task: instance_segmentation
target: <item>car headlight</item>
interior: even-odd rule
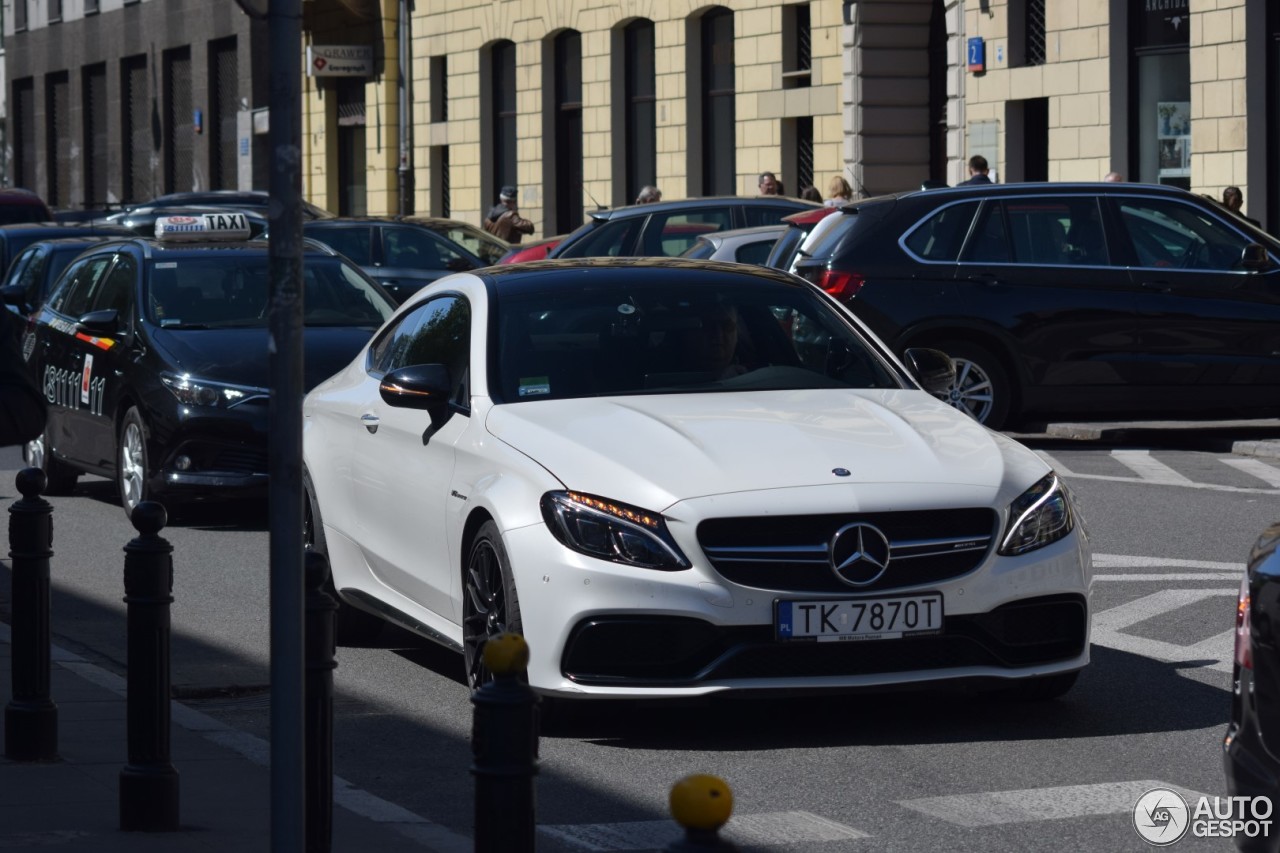
[[[1064,485],[1052,471],[1036,483],[1014,501],[1010,506],[1009,521],[998,551],[999,555],[1010,556],[1019,555],[1051,543],[1067,535],[1073,528],[1075,523],[1069,495]]]
[[[159,378],[181,403],[191,406],[232,408],[252,398],[269,397],[269,389],[247,386],[242,386],[197,379],[185,374],[162,373]]]
[[[607,499],[570,491],[557,491],[544,494],[541,503],[542,513],[551,532],[566,547],[593,557],[634,566],[664,570],[680,570],[691,566],[670,535],[663,518],[658,514]]]

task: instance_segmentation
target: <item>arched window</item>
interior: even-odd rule
[[[641,19],[628,24],[623,30],[623,71],[622,75],[623,133],[618,139],[625,162],[625,182],[621,204],[632,204],[645,185],[656,185],[656,122],[655,31],[653,21]]]

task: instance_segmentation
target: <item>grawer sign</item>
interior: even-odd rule
[[[373,73],[373,48],[368,45],[309,45],[307,49],[308,76],[350,76],[371,77]]]

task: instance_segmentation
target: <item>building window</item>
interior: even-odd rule
[[[790,193],[797,196],[803,188],[814,185],[814,164],[813,117],[806,116],[790,119],[785,119],[783,125],[783,152],[784,174],[787,185],[791,187]],[[825,188],[818,188],[822,193]]]
[[[70,202],[69,195],[74,146],[70,137],[70,88],[68,72],[62,71],[45,76],[46,167],[46,177],[47,181],[46,200],[51,207],[66,208]]]
[[[99,6],[99,0],[84,0],[84,13],[86,16],[96,14],[100,11]]]
[[[15,31],[25,31],[28,27],[28,0],[14,0],[14,27]]]
[[[1011,0],[1008,7],[1009,23],[1008,63],[1012,67],[1043,65],[1046,61],[1046,0]]]
[[[553,136],[552,141],[554,153],[554,233],[568,233],[583,224],[583,142],[581,33],[569,30],[554,36],[554,67]]]
[[[166,51],[163,56],[164,66],[163,77],[165,120],[164,166],[164,188],[167,193],[191,190],[194,171],[194,136],[191,67],[191,55],[188,46]]]
[[[432,56],[429,63],[430,99],[430,121],[434,123],[448,121],[448,95],[447,56]]]
[[[209,43],[209,96],[210,100],[209,135],[210,189],[236,189],[238,185],[238,89],[239,85],[237,39],[233,36]]]
[[[811,82],[811,20],[809,3],[787,5],[783,6],[783,69],[782,78],[783,88],[808,87]]]
[[[85,156],[81,159],[84,171],[84,204],[86,208],[99,208],[107,203],[108,181],[107,71],[105,62],[85,67],[82,72],[83,124],[83,145]]]
[[[14,148],[13,161],[14,179],[18,187],[36,189],[35,167],[38,157],[35,147],[35,97],[34,82],[32,77],[14,81],[12,93],[12,111],[14,126]]]
[[[490,52],[490,100],[492,141],[490,171],[493,182],[487,203],[495,201],[501,186],[517,186],[517,124],[516,45],[509,40],[494,44]]]
[[[645,185],[656,185],[656,150],[657,134],[655,48],[655,31],[653,21],[639,20],[626,26],[623,33],[624,49],[624,133],[620,139],[626,162],[625,204],[633,203]]]
[[[338,214],[345,216],[358,216],[367,214],[367,195],[366,80],[356,77],[337,77],[336,82],[336,99],[338,134]]]
[[[62,0],[48,0],[48,20],[49,24],[61,22],[63,15],[62,4]]]
[[[121,60],[121,125],[125,134],[122,149],[122,194],[124,202],[138,202],[153,197],[150,158],[152,147],[150,142],[146,56],[140,55]]]
[[[1131,131],[1131,138],[1137,141],[1137,180],[1146,183],[1162,183],[1190,189],[1191,135],[1191,81],[1189,42],[1190,16],[1188,0],[1174,0],[1174,8],[1144,6],[1133,8],[1130,31],[1136,70],[1136,111],[1129,120],[1137,125]]]
[[[451,185],[449,150],[448,146],[432,146],[429,153],[429,164],[431,179],[431,208],[433,216],[446,217],[451,216],[452,209],[451,200]]]
[[[701,118],[702,124],[702,195],[733,195],[736,191],[736,176],[734,19],[731,10],[720,7],[705,13],[700,20],[702,100]]]

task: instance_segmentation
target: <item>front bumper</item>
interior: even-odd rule
[[[781,643],[774,640],[774,599],[858,598],[856,589],[842,595],[807,592],[788,595],[731,583],[695,556],[693,569],[674,572],[644,570],[596,560],[563,548],[543,525],[533,525],[504,534],[520,601],[524,632],[531,648],[529,683],[542,692],[601,697],[653,697],[695,696],[731,690],[889,687],[963,679],[1003,681],[1079,670],[1089,662],[1090,560],[1080,529],[1044,548],[1012,559],[989,554],[974,571],[946,581],[894,591],[935,590],[943,595],[945,622],[942,635],[855,643]]]
[[[267,488],[269,458],[267,401],[255,401],[229,410],[211,410],[180,406],[153,427],[150,451],[153,462],[152,486],[160,493],[193,495],[207,491],[227,492],[258,491]]]

